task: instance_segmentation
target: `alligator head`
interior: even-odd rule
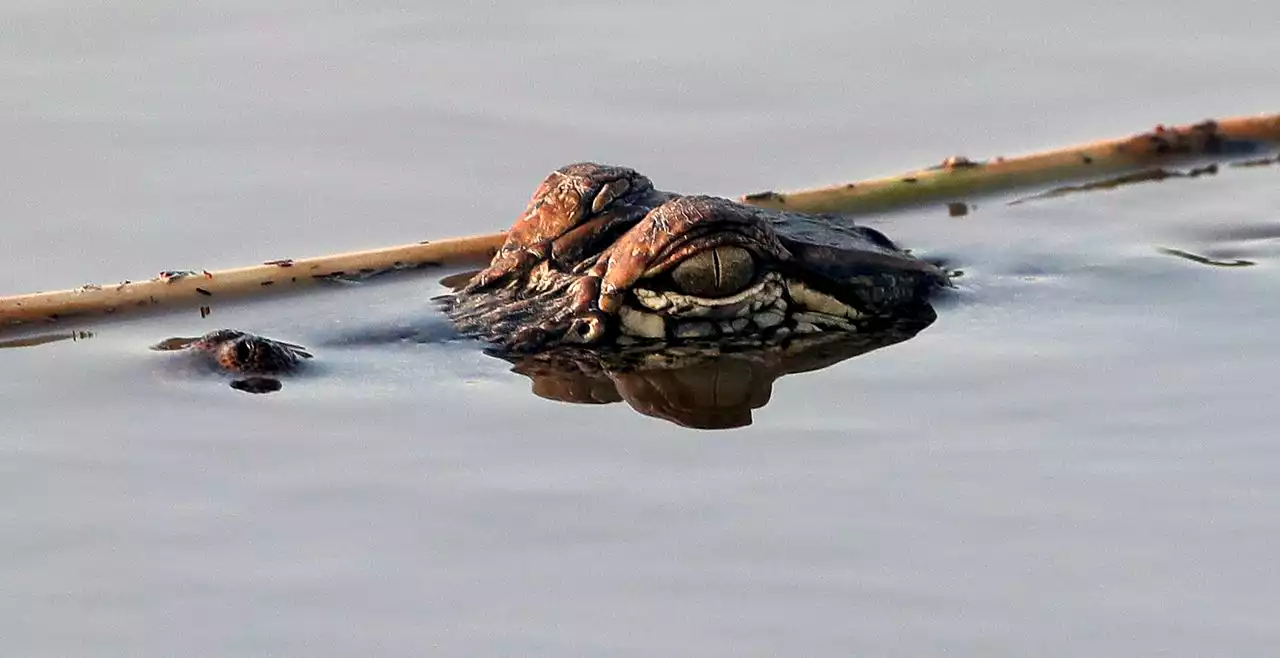
[[[912,319],[932,321],[933,313],[926,300],[929,290],[947,280],[942,270],[901,250],[882,234],[839,218],[765,210],[710,196],[684,196],[655,190],[649,179],[628,168],[582,163],[556,170],[541,184],[491,264],[445,302],[446,312],[462,333],[488,340],[500,353],[532,353],[559,346],[587,346],[607,352],[693,343],[735,348],[777,345],[803,336],[828,332],[865,333]]]

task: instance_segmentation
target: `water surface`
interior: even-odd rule
[[[527,381],[470,343],[453,340],[427,298],[443,290],[428,277],[267,304],[250,304],[102,325],[89,340],[1,351],[0,497],[5,499],[0,637],[13,655],[1080,655],[1261,655],[1275,645],[1280,464],[1276,406],[1276,167],[1008,206],[989,201],[963,219],[933,208],[876,220],[896,240],[965,269],[958,288],[939,299],[940,321],[912,341],[779,383],[749,429],[697,433],[614,406],[568,406],[530,396]],[[483,7],[228,2],[179,8],[143,0],[98,5],[28,0],[0,8],[0,172],[3,176],[0,293],[8,294],[502,229],[548,169],[582,158],[631,165],[667,189],[734,195],[891,173],[958,154],[985,157],[1137,131],[1153,123],[1276,110],[1274,6],[1069,5],[900,3],[881,7],[811,3],[488,4]],[[436,340],[326,347],[318,374],[266,397],[235,393],[222,380],[190,378],[146,345],[226,325],[311,344],[360,331],[407,325]],[[1217,269],[1162,255],[1160,245],[1257,261],[1253,268]]]

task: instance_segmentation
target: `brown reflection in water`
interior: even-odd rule
[[[1231,163],[1231,166],[1241,168],[1247,168],[1269,166],[1280,164],[1280,155],[1241,161]]]
[[[1217,163],[1211,163],[1206,165],[1182,170],[1166,168],[1151,168],[1078,184],[1061,186],[1009,200],[1006,205],[1017,205],[1029,202],[1055,198],[1073,194],[1109,190],[1131,185],[1164,181],[1168,179],[1191,179],[1219,174],[1221,165]],[[1280,164],[1280,156],[1269,157],[1231,162],[1227,166],[1238,168],[1264,167]],[[963,217],[977,209],[976,204],[960,201],[945,204],[949,217]]]
[[[81,331],[75,332],[65,332],[35,335],[12,339],[0,340],[0,349],[7,348],[30,347],[67,340],[78,341],[86,340],[94,336],[93,332]]]
[[[1085,192],[1114,189],[1129,185],[1151,182],[1159,182],[1172,178],[1197,178],[1202,176],[1218,174],[1220,168],[1216,163],[1183,171],[1162,168],[1150,169],[1121,175],[1077,185],[1060,186],[1046,191],[1012,200],[1007,205],[1016,205],[1027,202]]]
[[[1226,259],[1210,257],[1179,249],[1167,247],[1159,247],[1158,251],[1163,254],[1173,256],[1204,265],[1219,267],[1246,267],[1256,265],[1254,261],[1243,259]]]
[[[449,275],[444,277],[439,280],[440,285],[445,287],[456,293],[467,285],[475,275],[479,274],[481,270],[473,269]]]
[[[909,339],[933,322],[936,317],[930,309],[919,318],[901,321],[873,333],[824,333],[797,337],[780,346],[736,348],[709,343],[642,352],[609,353],[574,347],[563,347],[531,355],[502,355],[514,364],[511,371],[530,377],[534,394],[547,399],[579,404],[605,404],[623,401],[639,413],[696,429],[726,429],[751,425],[754,410],[764,407],[770,400],[774,381],[785,375],[816,370]]]

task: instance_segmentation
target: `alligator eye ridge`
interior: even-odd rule
[[[716,247],[699,252],[681,261],[671,272],[671,279],[680,292],[698,297],[715,298],[731,296],[747,288],[756,279],[756,268],[754,256],[748,250],[738,246],[728,245]]]

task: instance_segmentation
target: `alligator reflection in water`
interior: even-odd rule
[[[753,411],[769,403],[774,381],[783,376],[822,369],[848,359],[907,340],[932,323],[935,317],[931,310],[916,318],[904,319],[879,331],[868,333],[828,333],[797,337],[784,345],[731,350],[716,343],[692,344],[639,353],[621,354],[568,346],[531,354],[494,353],[513,364],[512,371],[530,377],[534,394],[547,399],[582,404],[602,404],[625,402],[639,413],[698,429],[726,429],[751,425]]]

